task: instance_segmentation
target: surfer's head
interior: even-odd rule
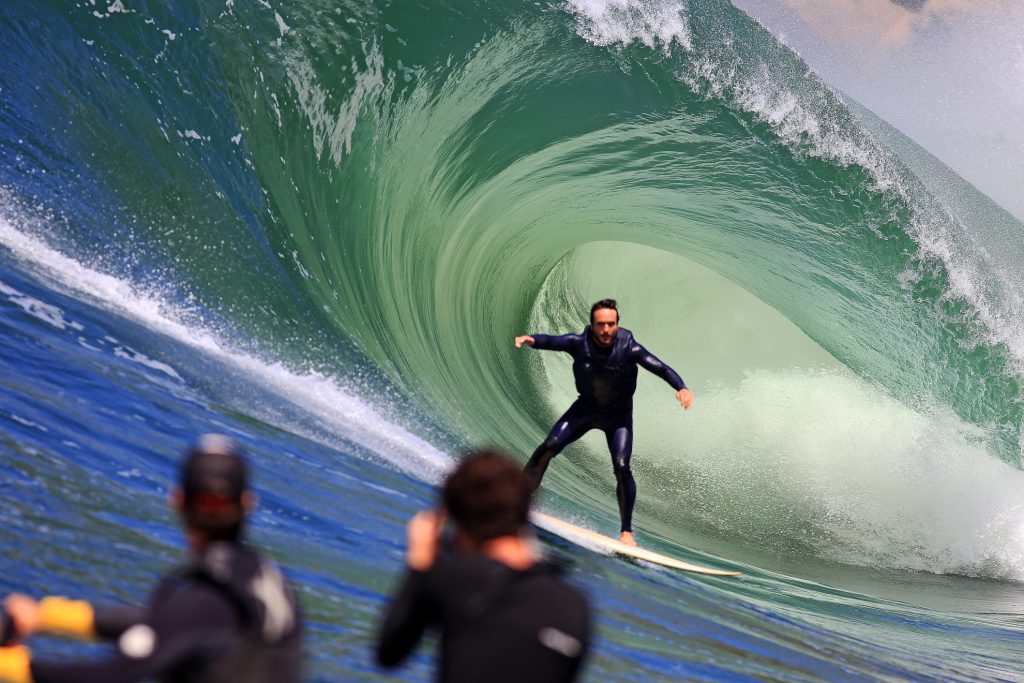
[[[472,453],[465,457],[447,477],[442,488],[442,501],[457,529],[471,540],[480,543],[504,536],[516,536],[527,526],[531,493],[530,485],[519,464],[510,457],[497,451],[481,450]]]
[[[596,341],[603,346],[610,346],[614,341],[619,325],[619,315],[617,307],[617,302],[613,299],[603,299],[593,304],[591,308],[590,320],[592,333]]]
[[[217,434],[206,434],[186,454],[180,473],[179,489],[175,495],[174,503],[181,515],[192,539],[200,544],[215,540],[237,540],[240,536],[244,520],[254,500],[248,486],[248,467],[242,453],[228,437]]]

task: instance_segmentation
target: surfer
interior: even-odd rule
[[[376,654],[378,663],[388,668],[400,664],[415,647],[429,626],[440,627],[440,660],[437,679],[443,683],[522,683],[568,683],[576,678],[589,644],[591,615],[585,596],[562,580],[557,566],[536,558],[527,530],[531,488],[519,465],[506,454],[484,451],[465,457],[444,482],[441,494],[444,511],[419,512],[408,524],[407,574],[380,628]],[[440,539],[446,516],[454,522],[454,548],[449,549]]]
[[[575,383],[579,397],[553,427],[545,440],[534,452],[524,468],[534,491],[538,488],[551,459],[591,429],[601,429],[605,433],[617,483],[616,492],[621,519],[620,542],[635,546],[631,522],[636,495],[636,485],[630,469],[633,436],[632,421],[632,400],[636,389],[637,367],[641,366],[666,381],[676,392],[676,397],[685,410],[690,408],[694,397],[678,374],[639,344],[629,330],[620,327],[616,300],[602,299],[591,306],[590,323],[581,334],[551,335],[538,334],[517,336],[513,342],[518,349],[525,344],[541,350],[563,351],[572,355]]]
[[[0,647],[0,680],[16,683],[68,683],[91,681],[126,682],[152,679],[212,683],[299,683],[301,671],[301,628],[297,604],[278,567],[241,542],[243,524],[254,503],[254,495],[248,488],[247,463],[228,438],[218,435],[207,435],[187,454],[181,469],[180,489],[174,493],[174,505],[183,520],[192,553],[191,559],[172,573],[157,588],[147,608],[94,608],[89,602],[49,596],[38,601],[23,595],[10,595],[4,604],[6,631],[21,639],[42,631],[86,639],[101,638],[117,641],[116,654],[106,659],[93,662],[33,662],[23,644]]]

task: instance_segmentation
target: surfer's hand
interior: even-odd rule
[[[688,388],[681,388],[676,394],[677,399],[685,410],[688,410],[691,406],[693,399],[693,394]]]
[[[16,635],[21,638],[28,638],[40,630],[41,621],[39,603],[34,599],[24,595],[15,593],[8,596],[4,603],[4,609],[11,619]]]
[[[535,343],[535,339],[531,336],[527,335],[523,335],[521,336],[517,336],[514,341],[515,348],[521,348],[524,343],[531,346]]]
[[[440,537],[445,521],[445,515],[441,512],[434,510],[428,510],[417,513],[407,524],[407,536],[408,546],[406,554],[406,560],[409,567],[415,571],[425,571],[433,565],[437,552]]]

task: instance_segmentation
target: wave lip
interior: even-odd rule
[[[687,19],[686,9],[681,2],[652,0],[568,0],[567,6],[577,17],[577,32],[584,39],[596,45],[603,46],[639,42],[650,48],[661,48],[667,53],[674,42],[686,50],[692,48],[692,37]]]

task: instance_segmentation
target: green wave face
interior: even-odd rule
[[[256,141],[281,140],[258,167],[309,274],[301,285],[399,384],[470,441],[500,443],[526,455],[572,398],[566,362],[513,351],[510,339],[519,332],[579,330],[592,300],[617,295],[639,337],[687,375],[698,393],[698,410],[682,417],[664,388],[645,382],[638,402],[638,467],[645,520],[670,539],[696,534],[859,563],[972,573],[1015,571],[991,557],[1016,530],[1008,514],[1019,478],[989,500],[996,473],[1019,460],[1020,388],[1013,357],[982,318],[1010,300],[981,276],[961,290],[950,280],[979,273],[966,234],[986,227],[957,221],[929,188],[792,55],[726,5],[683,8],[644,3],[582,3],[543,11],[488,5],[485,27],[459,52],[449,40],[428,44],[467,19],[454,9],[391,7],[379,16],[385,30],[367,42],[348,84],[339,86],[321,48],[284,42],[279,60],[295,120],[265,117]],[[612,484],[600,437],[592,437],[555,469],[550,487],[566,495],[570,510],[609,509]],[[313,158],[318,172],[296,191],[292,167]],[[963,547],[964,538],[984,537],[982,557]],[[305,145],[280,137],[297,129],[306,132]],[[949,504],[950,488],[960,489],[963,503]]]
[[[203,4],[169,15],[135,13],[108,19],[123,44],[102,59],[125,83],[113,112],[101,112],[91,96],[76,145],[107,180],[107,190],[136,215],[131,244],[159,258],[229,325],[291,362],[310,362],[337,371],[368,358],[424,410],[468,442],[500,444],[525,457],[573,396],[566,359],[512,349],[516,333],[578,331],[597,297],[619,298],[625,327],[681,373],[697,394],[694,409],[684,414],[657,380],[640,382],[635,467],[641,488],[640,523],[669,539],[727,543],[863,563],[970,574],[1024,575],[1007,542],[1022,530],[1009,513],[1024,486],[1019,475],[1021,413],[1019,224],[889,128],[824,86],[799,59],[729,4],[611,0],[555,4],[332,1],[269,9],[259,4]],[[602,441],[593,435],[555,462],[546,485],[563,507],[611,517],[611,476]],[[176,27],[176,40],[157,42],[144,20],[155,17],[156,27]]]

